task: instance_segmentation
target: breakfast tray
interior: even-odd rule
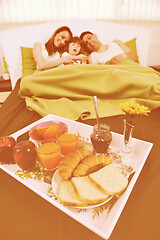
[[[111,200],[104,204],[95,208],[88,208],[82,209],[71,207],[67,207],[62,205],[58,200],[56,196],[52,190],[52,181],[50,182],[44,181],[44,178],[35,179],[30,177],[24,178],[22,169],[19,168],[17,164],[0,164],[0,168],[17,180],[33,191],[56,207],[98,235],[105,239],[109,238],[116,224],[134,186],[143,167],[146,160],[151,149],[153,144],[151,143],[133,138],[132,145],[132,150],[130,154],[126,154],[126,156],[122,156],[122,164],[120,165],[124,172],[130,171],[132,178],[130,178],[128,186],[124,193],[119,196],[114,196]],[[11,135],[16,139],[21,135],[30,130],[34,126],[39,123],[46,121],[56,120],[64,122],[68,127],[77,131],[80,135],[80,136],[90,142],[90,135],[93,129],[93,127],[85,124],[76,122],[71,120],[54,115],[51,114],[37,121],[30,125]],[[112,132],[112,140],[110,148],[113,152],[118,153],[120,152],[122,141],[123,143],[123,135]]]

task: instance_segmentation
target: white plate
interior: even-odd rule
[[[153,144],[145,141],[143,141],[133,138],[132,145],[132,153],[129,158],[126,155],[126,159],[122,159],[124,164],[131,165],[135,173],[126,190],[118,199],[112,207],[108,213],[106,208],[101,211],[97,217],[93,219],[92,213],[95,208],[82,210],[71,207],[67,207],[60,204],[58,200],[51,198],[47,195],[48,188],[48,184],[38,181],[30,179],[24,180],[15,174],[17,170],[20,170],[16,164],[7,165],[1,165],[0,163],[0,168],[43,198],[62,211],[86,227],[101,237],[105,239],[109,238],[119,218],[135,184],[144,165]],[[64,122],[69,127],[76,130],[85,139],[89,138],[93,128],[92,126],[81,123],[64,118],[51,114],[47,116],[24,128],[13,134],[12,135],[15,139],[22,134],[30,130],[32,127],[41,122],[55,120]],[[121,148],[121,144],[123,141],[123,135],[112,132],[112,137],[111,148],[117,151]],[[100,208],[104,207],[112,202],[112,200],[107,203],[99,207]],[[95,209],[97,212],[98,208]]]
[[[59,175],[58,170],[56,170],[53,176],[52,181],[52,187],[53,191],[57,198],[58,198],[58,191],[60,186],[61,178]],[[111,195],[108,199],[103,202],[99,204],[94,204],[83,207],[75,207],[73,208],[85,209],[89,209],[93,208],[98,207],[106,203],[112,199],[114,197],[112,196]]]

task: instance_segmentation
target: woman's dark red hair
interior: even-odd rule
[[[69,41],[71,37],[72,38],[73,35],[69,27],[65,26],[61,26],[63,27],[58,28],[53,34],[51,38],[45,43],[45,47],[48,52],[49,56],[51,56],[54,52],[58,51],[61,55],[64,52],[65,46],[61,47],[57,47],[54,45],[54,41],[56,34],[60,33],[58,32],[66,31],[68,32],[70,37],[69,36]]]

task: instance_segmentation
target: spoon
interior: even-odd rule
[[[98,109],[97,96],[92,97],[94,98],[94,104],[96,115],[97,122],[98,128],[98,132],[100,129],[100,125],[99,118]]]

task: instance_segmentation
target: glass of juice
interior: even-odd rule
[[[67,134],[64,134],[58,137],[57,140],[57,141],[61,147],[61,151],[63,155],[65,155],[72,152],[74,150],[78,148],[78,136],[74,134],[69,133],[65,133]]]
[[[110,129],[110,127],[106,124],[102,123],[101,122],[99,127],[97,123],[93,128],[93,130],[90,137],[91,139],[92,144],[94,149],[96,153],[103,153],[103,154],[107,153],[107,151],[112,140],[112,135]]]
[[[56,169],[60,161],[61,155],[61,148],[60,146],[55,140],[51,139],[52,140],[46,139],[48,140],[43,140],[38,143],[36,148],[37,154],[42,165],[45,170],[52,170]]]

